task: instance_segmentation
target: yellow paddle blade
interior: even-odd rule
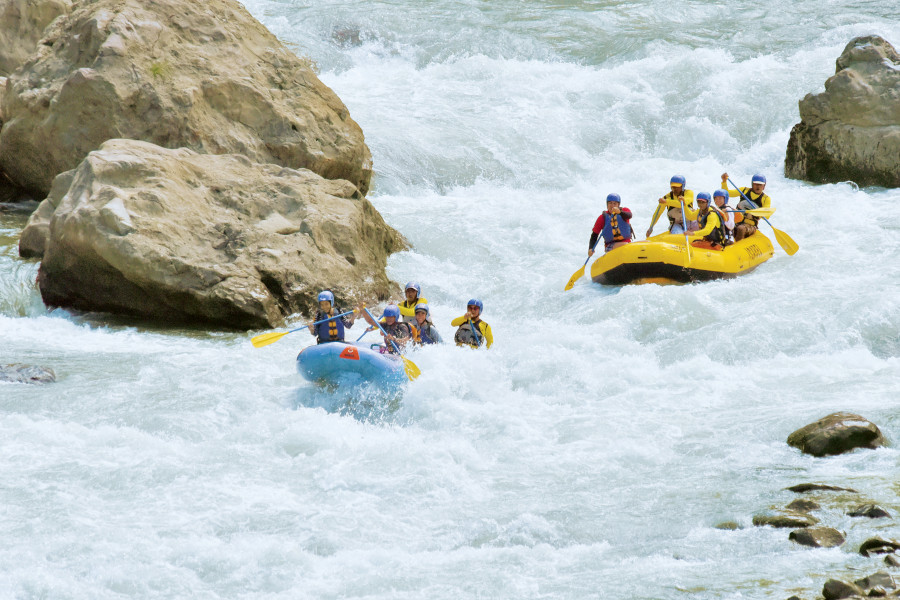
[[[289,333],[290,331],[284,332],[272,332],[253,337],[250,341],[254,347],[259,348],[276,342]]]
[[[767,218],[771,217],[774,213],[776,209],[772,207],[763,208],[746,210],[746,214],[759,217]]]
[[[575,282],[583,276],[585,270],[585,266],[582,266],[579,270],[574,273],[569,280],[564,289],[564,291],[568,291],[574,286]]]
[[[799,250],[799,246],[789,235],[782,231],[772,227],[776,240],[785,252],[789,255],[794,255]]]
[[[420,369],[410,360],[405,357],[401,357],[403,360],[406,373],[411,382],[416,379],[421,375]]]

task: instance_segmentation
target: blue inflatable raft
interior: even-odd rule
[[[382,353],[368,347],[342,342],[331,342],[308,347],[301,351],[297,358],[297,367],[300,374],[311,382],[334,385],[351,385],[365,383],[387,386],[400,384],[408,380],[401,357]]]

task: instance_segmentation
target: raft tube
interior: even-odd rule
[[[650,283],[686,283],[735,277],[750,272],[773,256],[774,250],[772,243],[766,236],[758,232],[721,250],[713,250],[691,246],[689,262],[684,235],[666,233],[655,236],[645,241],[632,242],[608,252],[595,261],[591,267],[591,277],[594,282],[606,285],[620,285]]]
[[[383,354],[366,346],[340,342],[331,342],[307,347],[298,354],[297,361],[298,372],[309,381],[322,384],[335,385],[351,385],[365,383],[389,386],[400,384],[408,380],[401,357],[389,354]]]

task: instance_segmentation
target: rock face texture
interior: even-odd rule
[[[23,51],[28,52],[35,37],[41,39],[25,60],[19,54],[6,59],[10,65],[23,61],[10,75],[1,108],[5,119],[0,137],[0,167],[16,184],[43,197],[49,192],[54,176],[77,167],[84,157],[108,139],[125,138],[148,141],[166,148],[186,147],[207,154],[243,154],[255,162],[308,169],[328,179],[346,179],[365,194],[371,177],[371,156],[360,129],[333,91],[319,81],[309,65],[288,50],[235,0],[152,0],[100,0],[74,2],[43,0],[5,0],[6,11],[18,12]],[[39,19],[32,14],[31,6],[43,7]],[[42,26],[53,13],[60,13],[44,30]]]
[[[36,49],[46,27],[58,16],[69,13],[72,9],[72,2],[68,0],[0,0],[0,75],[6,76],[23,64]]]
[[[18,363],[13,364],[0,364],[0,382],[35,384],[51,383],[56,381],[56,374],[50,369],[43,367]]]
[[[77,169],[56,176],[50,196],[40,204],[22,235],[21,243],[43,259],[38,278],[41,294],[48,305],[135,315],[168,322],[198,321],[238,328],[277,326],[287,315],[312,311],[318,290],[328,288],[346,303],[347,297],[383,299],[397,290],[384,273],[387,255],[404,247],[404,242],[349,181],[325,179],[309,171],[255,163],[240,155],[202,155],[187,149],[170,150],[135,140],[111,140],[87,156]]]
[[[873,449],[885,445],[885,440],[878,427],[859,415],[841,412],[829,415],[790,434],[786,442],[791,446],[798,448],[804,453],[819,457],[840,454],[851,451],[857,448],[866,448]]]
[[[794,126],[790,135],[785,162],[785,176],[823,183],[851,180],[861,185],[879,185],[889,187],[900,187],[900,55],[889,42],[878,36],[866,36],[852,39],[836,62],[836,74],[825,82],[825,92],[818,94],[808,94],[799,104],[801,122]]]

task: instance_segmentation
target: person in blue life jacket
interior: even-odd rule
[[[419,304],[427,304],[428,300],[421,297],[421,287],[415,282],[411,281],[406,284],[404,293],[406,299],[398,305],[404,322],[415,323],[415,307]]]
[[[421,345],[425,345],[439,343],[443,342],[440,334],[437,330],[430,318],[430,311],[427,304],[422,303],[415,306],[415,320],[414,324],[417,331],[417,337],[414,341]]]
[[[319,305],[313,322],[328,320],[317,325],[310,325],[309,329],[311,334],[317,337],[317,344],[333,342],[344,342],[345,330],[351,328],[355,320],[355,314],[329,319],[344,312],[341,308],[335,305],[332,291],[325,290],[319,293],[317,298]]]
[[[489,349],[493,343],[493,338],[490,326],[485,322],[480,319],[483,307],[483,303],[477,299],[470,299],[467,305],[467,311],[465,315],[456,318],[451,321],[451,325],[458,328],[454,336],[454,340],[458,346],[469,346],[475,348],[485,345]]]
[[[634,235],[630,222],[632,215],[631,210],[625,207],[621,207],[621,199],[618,193],[610,193],[606,199],[607,210],[602,213],[595,222],[589,242],[589,256],[593,256],[595,245],[601,235],[603,238],[606,252],[624,245],[630,243]]]
[[[691,235],[692,240],[691,245],[695,247],[716,250],[720,250],[724,248],[727,237],[727,232],[719,213],[710,207],[711,199],[710,194],[703,192],[696,195],[696,200],[698,208],[697,218],[700,229]]]
[[[394,347],[395,343],[397,348],[401,350],[405,347],[406,343],[414,339],[417,335],[415,327],[399,319],[401,314],[399,309],[395,304],[389,304],[385,308],[381,319],[377,325],[361,305],[358,310],[365,320],[371,325],[375,327],[379,324],[384,331],[383,336],[385,340],[385,344],[384,351],[391,354],[398,352]]]

